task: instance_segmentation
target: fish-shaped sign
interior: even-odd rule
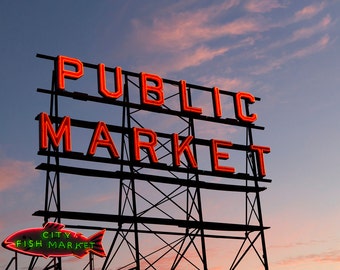
[[[44,227],[27,229],[18,231],[7,237],[2,244],[2,246],[8,249],[25,254],[33,256],[50,257],[54,257],[73,256],[81,258],[90,252],[104,258],[106,255],[102,245],[102,240],[105,230],[102,230],[87,238],[83,234],[69,230],[66,230],[64,225],[59,223],[47,222]]]

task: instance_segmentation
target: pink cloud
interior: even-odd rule
[[[191,67],[197,66],[202,64],[226,53],[229,51],[229,47],[214,48],[210,48],[205,46],[201,46],[199,47],[188,51],[186,50],[182,51],[178,51],[178,53],[170,58],[166,60],[166,65],[162,64],[162,59],[156,60],[149,64],[145,67],[139,67],[144,70],[149,69],[154,70],[158,70],[158,74],[164,76],[167,72],[172,71],[180,71],[186,68]]]
[[[263,32],[273,28],[282,27],[313,16],[322,11],[325,5],[323,3],[307,6],[295,13],[294,18],[285,21],[270,23],[263,17],[258,17],[247,16],[238,18],[230,22],[219,24],[215,22],[221,15],[225,16],[232,8],[237,6],[240,1],[228,1],[224,4],[214,5],[196,10],[179,12],[175,9],[179,8],[175,5],[167,10],[168,16],[161,16],[154,18],[151,25],[147,25],[143,22],[138,20],[133,20],[131,24],[135,27],[134,37],[138,39],[139,43],[144,50],[151,51],[165,50],[175,52],[182,50],[188,50],[200,44],[219,38],[227,36],[238,36]],[[285,7],[276,0],[254,0],[246,2],[245,9],[250,12],[267,12],[275,8],[281,8]],[[307,34],[302,32],[299,34]]]
[[[326,15],[321,21],[316,24],[309,27],[305,27],[295,30],[290,36],[285,39],[282,39],[269,45],[265,48],[256,52],[256,55],[262,58],[263,58],[263,56],[267,54],[269,50],[272,50],[284,47],[289,44],[302,40],[310,38],[318,34],[323,31],[327,30],[330,25],[332,21],[330,15]]]
[[[245,38],[234,44],[229,46],[222,47],[216,48],[212,48],[205,46],[200,46],[196,48],[192,48],[183,50],[179,50],[173,55],[166,60],[166,64],[163,64],[162,59],[155,60],[151,63],[150,63],[145,67],[139,67],[144,70],[150,69],[153,70],[158,70],[158,74],[164,76],[167,72],[172,71],[180,71],[186,68],[198,66],[217,57],[222,56],[232,50],[243,47],[249,46],[254,44],[254,38]],[[227,86],[221,86],[225,91]],[[219,85],[214,84],[215,87]]]
[[[89,207],[89,208],[94,205],[98,205],[101,206],[105,204],[106,203],[111,203],[119,200],[118,193],[118,189],[116,192],[114,191],[107,193],[99,194],[95,195],[91,195],[87,198],[86,202],[83,203],[82,208]],[[88,204],[88,206],[83,204]]]
[[[278,0],[251,0],[246,3],[245,8],[248,12],[263,13],[265,13],[277,8],[284,8],[285,6],[281,4]]]
[[[289,54],[285,55],[280,58],[278,58],[269,62],[264,66],[260,68],[257,67],[255,71],[251,73],[257,75],[267,73],[273,70],[278,69],[283,65],[288,62],[294,59],[302,58],[307,56],[318,52],[321,51],[326,48],[330,41],[330,37],[327,35],[323,36],[323,37],[313,44],[295,51]]]
[[[306,19],[310,18],[314,16],[323,10],[325,6],[324,2],[320,2],[322,3],[314,4],[307,6],[300,10],[295,13],[295,19],[297,20]]]
[[[136,20],[132,21],[135,31],[135,35],[146,50],[163,50],[165,49],[175,51],[189,49],[195,46],[199,43],[210,41],[214,39],[229,35],[242,35],[259,31],[262,31],[267,28],[265,23],[261,19],[257,18],[247,17],[239,18],[233,21],[221,25],[214,22],[218,17],[227,14],[228,10],[237,5],[239,1],[229,1],[222,5],[214,5],[194,11],[186,12],[169,12],[169,16],[158,17],[154,19],[150,27],[140,21]],[[151,43],[145,36],[151,38]]]
[[[201,83],[205,85],[213,87],[214,86],[216,86],[223,90],[230,91],[241,91],[250,90],[248,89],[252,86],[252,82],[246,81],[240,78],[230,78],[215,76],[208,76],[200,78]]]
[[[278,248],[282,248],[289,249],[297,247],[310,247],[310,246],[322,244],[326,242],[326,240],[309,240],[309,241],[291,242],[284,244],[271,245],[270,247],[271,249]]]
[[[134,32],[132,38],[137,39],[141,50],[154,55],[161,52],[161,56],[148,63],[147,69],[157,70],[160,75],[164,76],[169,72],[181,71],[189,67],[199,66],[211,60],[224,55],[234,49],[253,46],[263,33],[272,29],[284,27],[312,17],[321,12],[326,7],[324,3],[310,5],[303,8],[287,19],[270,22],[266,17],[252,14],[222,23],[218,23],[220,16],[225,16],[234,8],[240,5],[240,1],[234,0],[221,4],[183,12],[183,4],[174,4],[165,10],[168,16],[156,16],[149,25],[143,21],[133,20]],[[331,18],[328,14],[317,24],[310,27],[303,27],[293,32],[291,36],[269,45],[265,49],[249,50],[246,54],[250,57],[265,59],[268,51],[301,40],[309,38],[327,29],[331,22]],[[256,70],[253,74],[262,74],[279,68],[293,57],[298,58],[321,49],[311,45],[311,48],[303,48],[292,54],[291,53],[267,63],[267,65]],[[244,6],[247,12],[262,13],[277,8],[285,8],[285,4],[276,0],[248,0]],[[234,41],[222,47],[214,48],[203,44],[226,37],[233,37]],[[241,40],[234,37],[249,37]]]
[[[299,50],[294,53],[289,57],[286,58],[289,60],[296,58],[301,58],[311,54],[313,54],[322,50],[329,44],[330,38],[328,35],[325,35],[318,41],[314,44],[310,46],[303,48]]]
[[[32,181],[33,179],[37,177],[38,173],[35,169],[34,162],[13,160],[6,159],[0,161],[0,192],[6,191],[21,186],[26,185]]]
[[[267,29],[265,25],[261,20],[253,18],[240,18],[219,28],[216,32],[221,34],[221,36],[228,35],[242,35],[255,32],[261,32]]]
[[[194,50],[193,53],[189,54],[182,55],[180,59],[176,59],[175,63],[173,63],[173,68],[172,66],[171,70],[182,70],[188,67],[197,66],[216,57],[226,53],[229,49],[228,47],[225,47],[214,49],[202,46]]]
[[[295,40],[305,39],[310,37],[321,31],[326,29],[330,24],[331,23],[331,19],[330,15],[328,15],[322,19],[319,23],[311,27],[302,28],[295,31],[294,31],[290,40],[290,42],[297,41]]]
[[[323,263],[330,262],[339,263],[340,261],[340,250],[332,250],[334,251],[330,251],[317,254],[310,254],[298,256],[282,260],[276,263],[278,265],[286,266],[290,266],[297,265],[303,263],[308,263],[312,262]]]

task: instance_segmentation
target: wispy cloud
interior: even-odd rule
[[[340,250],[332,250],[334,251],[330,251],[317,254],[310,254],[298,256],[282,260],[276,263],[277,265],[286,266],[291,266],[300,264],[304,263],[313,262],[323,263],[330,262],[340,263]]]
[[[199,44],[223,37],[228,36],[239,36],[257,32],[261,32],[268,29],[268,25],[263,18],[242,17],[230,22],[223,24],[214,23],[215,14],[207,11],[205,15],[201,15],[201,11],[187,15],[183,14],[183,18],[176,15],[171,18],[158,18],[154,20],[152,26],[147,26],[140,21],[135,20],[133,23],[135,30],[135,36],[138,36],[138,39],[146,50],[156,50],[177,52],[180,50],[186,50],[194,47]],[[145,36],[154,38],[151,43]]]
[[[329,43],[330,43],[330,39],[329,35],[324,35],[324,36],[314,43],[314,44],[306,46],[307,47],[300,48],[292,52],[286,54],[278,58],[269,60],[265,65],[261,67],[257,67],[252,73],[252,74],[257,75],[263,74],[280,68],[286,63],[292,60],[302,58],[307,56],[321,51],[326,48]]]
[[[305,7],[295,13],[295,19],[297,20],[308,19],[316,15],[322,11],[325,7],[325,3],[324,2],[320,2],[316,4],[312,4]]]
[[[147,67],[140,67],[143,69],[151,68],[153,70],[158,70],[158,75],[164,75],[168,72],[172,71],[180,71],[186,68],[198,66],[206,62],[222,55],[229,51],[229,47],[214,48],[210,48],[206,46],[201,46],[188,51],[179,51],[176,56],[170,57],[166,61],[166,65],[162,64],[163,59],[155,60],[154,59],[153,63],[149,63]]]
[[[200,78],[200,82],[204,85],[211,86],[211,87],[216,86],[223,90],[236,92],[237,91],[244,91],[249,90],[252,84],[250,81],[247,81],[240,78],[234,77],[236,78],[228,78],[220,76],[212,75],[210,76],[204,76]]]
[[[289,57],[286,59],[290,60],[294,58],[299,58],[304,57],[311,54],[318,52],[324,49],[329,44],[330,40],[330,39],[329,35],[325,35],[320,39],[316,42],[316,43],[306,47],[300,49],[295,52]]]
[[[327,30],[331,24],[332,23],[332,19],[330,15],[327,15],[323,18],[317,23],[313,25],[306,27],[302,27],[293,31],[291,35],[285,38],[271,44],[270,44],[265,48],[257,53],[257,55],[262,55],[266,54],[270,50],[272,50],[285,47],[286,45],[291,44],[298,41],[304,40],[310,38]]]
[[[248,62],[264,58],[270,50],[277,49],[301,40],[305,40],[327,29],[332,21],[330,15],[325,16],[322,20],[311,26],[302,26],[294,31],[289,35],[282,35],[279,40],[274,43],[259,44],[266,38],[267,33],[276,29],[282,29],[293,24],[310,19],[323,11],[326,5],[324,2],[309,5],[304,7],[287,17],[276,20],[270,20],[270,17],[265,17],[260,13],[266,13],[279,8],[288,8],[288,4],[275,0],[249,0],[243,5],[244,11],[240,16],[228,21],[224,19],[232,10],[242,8],[240,1],[234,0],[199,8],[183,9],[183,5],[175,4],[166,8],[167,17],[157,15],[150,21],[132,20],[133,29],[132,38],[139,41],[140,49],[147,55],[152,52],[153,59],[147,62],[147,67],[138,68],[157,70],[159,74],[164,75],[170,72],[178,72],[190,67],[197,67],[217,58],[228,59],[228,55],[232,53],[234,58],[238,56],[244,59],[248,57]],[[257,70],[251,73],[256,75],[269,72],[278,68],[294,57],[300,58],[318,50],[330,40],[326,37],[309,46],[297,44],[293,53],[287,51],[284,55],[274,60],[270,59],[264,67],[254,66]],[[235,51],[240,48],[250,48],[245,54]]]
[[[91,204],[99,204],[109,202],[115,201],[117,198],[117,194],[110,192],[111,193],[102,194],[99,196],[92,196],[90,200],[88,201],[91,201]]]
[[[313,26],[309,27],[301,28],[294,31],[290,39],[289,38],[289,42],[293,42],[301,39],[305,39],[310,37],[324,30],[329,26],[331,22],[331,18],[330,15],[327,15],[317,24]]]
[[[214,22],[222,15],[226,15],[228,11],[235,6],[237,6],[239,1],[234,0],[232,1],[226,1],[225,3],[189,11],[177,11],[177,5],[172,6],[174,10],[167,10],[168,15],[156,17],[152,20],[151,26],[139,20],[133,20],[132,23],[135,31],[134,33],[147,49],[156,50],[154,49],[162,50],[166,49],[175,51],[187,49],[192,47],[199,43],[211,40],[227,33],[232,34],[238,34],[245,33],[254,28],[254,23],[249,19],[238,20],[236,21],[222,26]],[[152,38],[152,42],[150,42],[150,38]]]
[[[239,6],[239,1],[234,0],[188,11],[177,11],[178,6],[174,4],[172,11],[169,7],[167,10],[167,16],[157,16],[152,19],[151,24],[140,20],[133,20],[132,23],[134,30],[131,37],[140,44],[140,50],[147,54],[152,53],[153,56],[152,61],[148,61],[148,66],[161,71],[163,74],[170,71],[180,71],[186,68],[199,66],[217,57],[223,56],[230,51],[242,47],[250,46],[254,44],[254,38],[250,37],[243,38],[246,35],[263,31],[268,28],[268,24],[263,17],[257,17],[247,16],[236,18],[234,20],[225,22],[225,18],[232,8]],[[224,45],[211,44],[209,43],[226,37],[239,37],[234,40],[229,42],[223,42]],[[159,53],[161,57],[153,57]]]
[[[38,173],[35,169],[33,162],[7,159],[0,161],[0,192],[11,190],[11,189],[20,187],[25,186],[37,177]]]
[[[309,246],[322,244],[326,242],[326,240],[315,240],[311,239],[311,240],[303,242],[304,241],[298,242],[291,242],[286,244],[272,245],[271,244],[270,248],[287,248],[289,249],[297,247],[307,247]]]
[[[285,6],[277,0],[250,0],[245,4],[245,8],[248,12],[263,13],[269,12],[274,9],[280,8],[284,8]]]
[[[259,68],[258,66],[254,68],[253,74],[257,75],[266,73],[279,68],[284,64],[291,60],[305,57],[318,52],[326,48],[330,41],[329,35],[327,33],[316,41],[317,36],[327,31],[332,23],[332,19],[330,15],[327,15],[318,22],[313,25],[306,27],[302,27],[292,32],[290,36],[287,37],[268,45],[260,50],[254,50],[251,54],[250,52],[251,57],[263,60],[267,58],[266,64]],[[271,59],[267,56],[271,56],[276,51],[276,55],[280,53],[279,50],[282,50],[286,52],[281,52],[282,56]],[[290,47],[286,45],[295,45]]]
[[[154,18],[151,25],[147,25],[141,21],[137,20],[132,21],[135,31],[135,35],[140,36],[139,40],[147,44],[146,49],[174,50],[175,51],[189,49],[199,44],[223,37],[228,36],[238,36],[267,31],[273,28],[285,26],[287,22],[285,21],[272,23],[259,15],[254,17],[249,14],[240,17],[228,22],[223,23],[220,19],[221,15],[226,16],[229,10],[239,5],[239,1],[227,1],[226,3],[214,5],[196,10],[182,12],[170,11],[168,16],[158,17]],[[249,12],[268,12],[275,8],[282,8],[285,6],[274,0],[255,0],[247,2],[245,9]],[[325,3],[321,3],[307,6],[296,12],[293,19],[287,20],[291,23],[313,17],[324,9]],[[152,42],[148,39],[144,37],[152,37]]]

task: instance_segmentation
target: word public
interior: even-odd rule
[[[41,150],[47,150],[49,141],[56,149],[60,144],[63,138],[63,152],[72,152],[71,127],[71,119],[68,115],[64,117],[57,128],[55,130],[48,114],[43,112],[39,116],[40,140],[39,146]],[[141,72],[139,76],[140,102],[145,108],[150,106],[159,107],[163,106],[165,102],[163,80],[159,75]],[[156,132],[150,129],[137,127],[133,127],[129,135],[131,138],[130,142],[134,161],[141,161],[141,149],[146,152],[151,163],[158,163],[158,158],[156,152],[158,141]],[[56,61],[56,85],[57,91],[66,91],[66,79],[78,80],[84,75],[84,65],[79,59],[63,56],[58,56]],[[94,129],[90,143],[87,151],[87,155],[94,156],[98,147],[106,148],[112,158],[117,159],[121,158],[105,122],[99,121]],[[122,70],[119,66],[114,69],[114,90],[107,89],[106,82],[106,66],[102,63],[97,66],[98,93],[104,98],[114,100],[120,98],[123,94],[123,76]],[[179,167],[182,154],[186,159],[189,167],[196,169],[198,165],[193,153],[191,145],[194,139],[194,136],[188,136],[181,140],[179,134],[173,133],[171,137],[173,165]],[[235,167],[222,165],[221,162],[229,159],[229,153],[225,150],[233,147],[233,143],[229,141],[210,139],[210,151],[211,169],[216,172],[231,173],[235,173]],[[233,95],[234,99],[235,117],[240,123],[251,124],[257,120],[257,114],[254,113],[250,114],[245,113],[243,109],[243,103],[254,104],[255,98],[252,94],[245,92],[238,92]],[[204,112],[202,108],[189,104],[189,99],[187,93],[186,81],[182,80],[178,82],[179,88],[179,99],[181,112],[193,115],[200,115]],[[248,150],[255,152],[257,159],[258,176],[264,177],[266,173],[264,161],[264,154],[270,153],[270,148],[266,146],[250,145]],[[212,104],[215,118],[221,118],[223,113],[222,108],[219,88],[213,86],[212,91]]]

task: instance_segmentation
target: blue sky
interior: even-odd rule
[[[94,2],[70,1],[3,1],[0,5],[0,54],[2,62],[0,69],[0,120],[2,128],[0,134],[0,235],[2,239],[17,229],[41,225],[41,219],[31,217],[32,212],[43,208],[44,174],[34,169],[43,159],[36,154],[38,147],[38,124],[34,119],[37,114],[48,109],[48,99],[35,91],[38,87],[49,88],[51,78],[51,62],[34,57],[38,53],[54,56],[62,54],[95,64],[102,62],[111,67],[120,66],[126,70],[138,72],[144,71],[158,74],[163,77],[211,87],[217,86],[225,90],[250,92],[262,99],[254,108],[259,117],[258,124],[266,127],[265,131],[255,132],[257,144],[270,146],[272,151],[266,157],[267,174],[273,181],[262,195],[264,222],[271,227],[266,236],[270,268],[275,270],[296,269],[338,269],[340,261],[339,207],[340,203],[338,178],[340,171],[337,140],[340,134],[338,101],[340,84],[339,23],[340,2],[335,0],[323,1],[304,0],[298,1],[279,0],[175,1],[98,1]],[[90,195],[102,203],[113,194],[99,188]],[[3,269],[12,255],[8,250],[0,249],[0,265]],[[237,140],[239,133],[230,131],[228,140]],[[70,194],[74,184],[65,187],[66,194]],[[225,265],[214,264],[214,269],[224,269]],[[88,189],[78,191],[86,197]],[[66,203],[77,203],[68,197]]]

